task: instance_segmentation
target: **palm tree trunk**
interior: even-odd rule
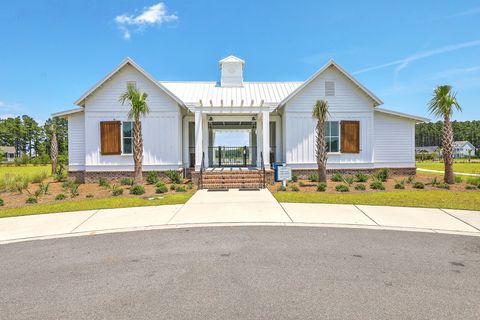
[[[133,148],[134,168],[134,179],[136,184],[142,184],[143,182],[142,168],[143,152],[143,140],[142,136],[141,123],[139,117],[136,117],[134,123],[133,134],[134,144]]]
[[[444,120],[442,143],[443,145],[443,153],[445,170],[444,177],[444,181],[449,184],[454,184],[453,163],[453,135],[452,126],[449,115],[445,115]]]
[[[51,148],[50,152],[51,152],[52,172],[52,174],[56,174],[57,173],[58,157],[58,145],[56,131],[55,127],[52,128]]]
[[[325,130],[325,126],[324,121],[318,120],[316,128],[317,137],[316,142],[317,163],[318,177],[320,182],[326,182],[327,178],[326,167],[326,159],[327,161],[326,153]]]

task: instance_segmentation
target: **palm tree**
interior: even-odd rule
[[[50,127],[52,137],[51,138],[51,146],[50,150],[52,166],[52,174],[56,174],[57,172],[58,158],[58,143],[57,139],[56,126],[54,122]]]
[[[143,141],[140,117],[148,114],[150,110],[146,100],[147,100],[148,94],[144,92],[139,91],[133,83],[127,83],[127,91],[120,96],[119,101],[124,105],[127,101],[131,107],[128,116],[129,118],[134,120],[133,133],[133,155],[135,172],[134,177],[135,183],[139,184],[143,183],[142,167],[143,153]]]
[[[444,177],[444,181],[449,184],[454,184],[453,163],[453,148],[454,140],[451,119],[454,109],[460,111],[462,110],[456,99],[456,93],[452,92],[452,87],[448,85],[440,85],[434,91],[433,96],[429,103],[428,108],[431,114],[435,115],[437,117],[443,117],[442,144],[444,163],[445,168]]]
[[[328,113],[328,105],[327,101],[323,100],[317,100],[313,108],[312,116],[317,120],[316,129],[316,153],[318,176],[320,182],[326,182],[327,178],[326,168],[327,156],[326,144],[325,133],[325,124]]]

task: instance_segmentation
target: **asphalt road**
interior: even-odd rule
[[[348,229],[291,227],[217,227],[134,232],[27,242],[0,246],[0,319],[274,319],[478,319],[480,315],[480,237],[472,237],[423,233]]]

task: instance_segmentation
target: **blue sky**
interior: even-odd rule
[[[115,0],[89,1],[57,0],[3,1],[0,16],[0,116],[28,114],[41,121],[47,119],[51,113],[72,108],[73,102],[128,55],[159,80],[218,80],[218,60],[230,54],[238,55],[247,62],[245,73],[246,81],[300,81],[306,79],[330,59],[334,59],[385,102],[383,107],[428,117],[426,106],[435,84],[452,84],[465,111],[454,118],[464,120],[480,119],[480,1],[433,1],[232,1],[137,1]]]

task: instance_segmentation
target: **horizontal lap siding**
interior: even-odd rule
[[[68,138],[69,166],[73,168],[74,166],[78,166],[82,169],[81,167],[85,165],[85,122],[84,113],[76,113],[68,116]]]
[[[375,141],[374,156],[375,162],[384,163],[411,163],[415,161],[414,153],[415,145],[415,122],[412,120],[384,114],[376,112],[374,125],[375,129]]]

